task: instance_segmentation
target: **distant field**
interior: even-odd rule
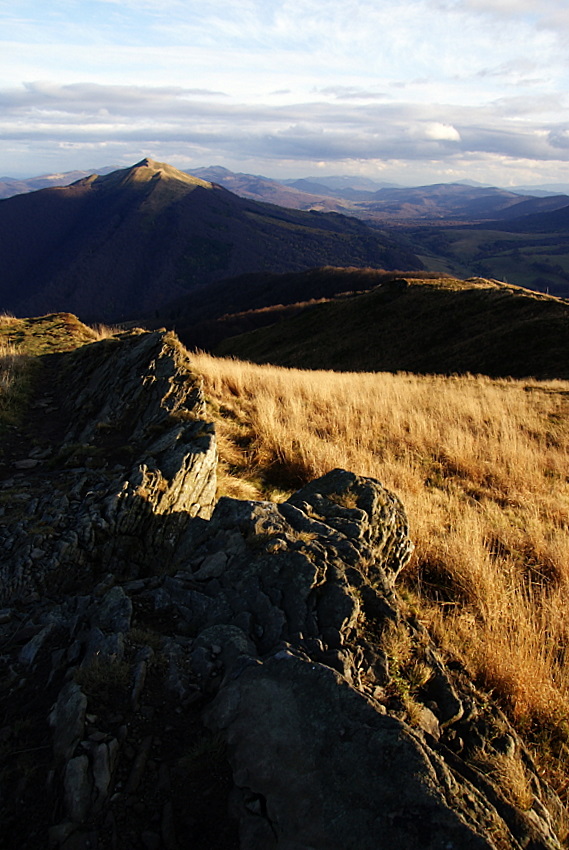
[[[377,478],[400,495],[408,511],[416,550],[403,582],[420,617],[450,652],[460,656],[474,674],[495,696],[535,748],[556,785],[563,793],[569,785],[569,661],[566,656],[569,634],[569,382],[494,380],[488,378],[306,372],[193,355],[194,368],[202,374],[220,439],[220,491],[242,498],[282,499],[305,482],[337,466]]]
[[[412,230],[412,244],[426,266],[435,271],[439,270],[465,277],[473,275],[496,278],[513,284],[543,291],[563,297],[569,297],[569,234],[559,233],[520,233],[486,230],[441,227]]]

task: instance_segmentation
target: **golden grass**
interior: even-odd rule
[[[291,490],[337,466],[377,479],[398,493],[407,509],[416,550],[403,579],[416,595],[422,618],[447,649],[462,657],[478,681],[490,689],[518,725],[527,730],[550,729],[552,740],[568,739],[564,717],[569,713],[569,617],[569,382],[496,380],[478,376],[454,377],[295,371],[196,354],[192,366],[202,374],[219,433],[223,491],[244,498],[286,498]]]
[[[99,341],[113,337],[124,332],[124,329],[119,326],[108,325],[100,323],[88,326],[93,333],[94,337],[94,341]]]
[[[15,345],[9,341],[0,339],[0,424],[12,424],[16,421],[19,408],[19,402],[29,387],[26,378],[29,372],[29,357],[20,353]]]

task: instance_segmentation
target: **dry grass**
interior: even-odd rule
[[[552,741],[568,740],[565,718],[569,710],[569,619],[569,383],[501,380],[470,376],[460,377],[306,372],[255,365],[198,354],[192,363],[202,376],[217,421],[225,492],[247,498],[284,498],[293,489],[337,466],[377,478],[400,495],[408,511],[416,550],[404,579],[417,595],[423,619],[451,651],[462,656],[478,680],[490,688],[522,729],[550,729]]]
[[[113,337],[124,332],[124,329],[119,326],[108,325],[100,323],[88,326],[94,335],[94,341],[99,341]]]
[[[28,387],[29,359],[26,355],[19,353],[17,347],[10,342],[0,339],[0,424],[13,424],[17,419],[21,399]]]

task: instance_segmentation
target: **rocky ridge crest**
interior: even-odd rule
[[[458,663],[448,663],[395,587],[412,550],[404,507],[377,481],[338,469],[302,488],[283,504],[215,498],[215,436],[199,384],[185,353],[171,334],[132,334],[84,347],[56,361],[58,380],[38,402],[46,412],[45,443],[3,468],[0,640],[0,765],[1,846],[79,848],[240,848],[247,850],[340,850],[473,848],[555,850],[564,807],[542,779],[523,744],[499,709],[475,687]]]

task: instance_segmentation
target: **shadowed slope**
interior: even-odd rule
[[[219,345],[217,352],[258,362],[306,368],[364,371],[409,371],[427,373],[471,372],[499,376],[569,377],[569,306],[561,300],[497,282],[478,279],[463,282],[458,280],[422,281],[410,279],[388,283],[352,298],[316,305],[301,314],[271,326],[227,340]]]

